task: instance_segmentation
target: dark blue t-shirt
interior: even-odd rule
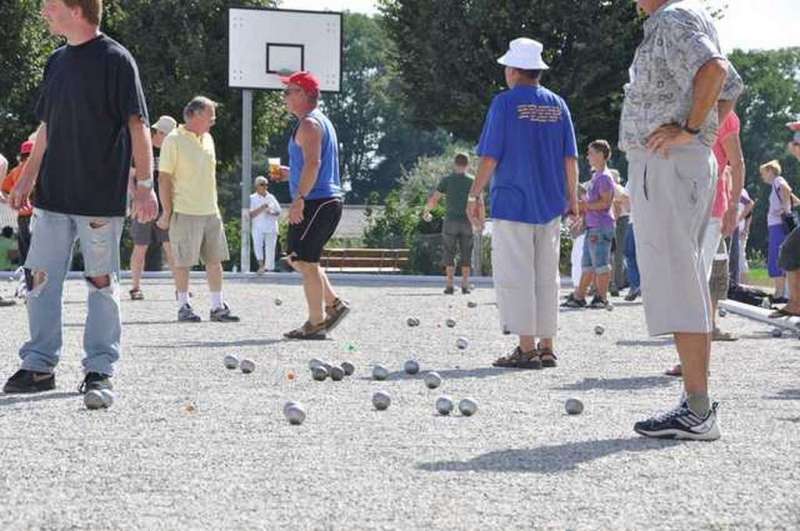
[[[486,119],[478,148],[478,156],[494,158],[498,163],[491,185],[491,218],[535,224],[545,224],[560,216],[566,211],[567,203],[565,157],[577,157],[576,139],[570,112],[562,98],[545,88],[525,85],[498,94],[493,100]]]
[[[125,48],[109,37],[102,35],[78,46],[66,45],[56,50],[49,58],[45,69],[41,95],[36,107],[36,117],[47,126],[47,147],[37,183],[34,205],[43,209],[60,213],[93,216],[125,216],[127,185],[132,154],[128,122],[131,116],[140,116],[148,123],[146,104],[135,60]]]

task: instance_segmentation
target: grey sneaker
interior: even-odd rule
[[[178,315],[178,322],[201,322],[201,317],[195,313],[193,308],[187,303],[179,308]]]
[[[210,311],[210,320],[217,322],[239,322],[240,318],[232,314],[229,306],[224,302],[222,307]]]

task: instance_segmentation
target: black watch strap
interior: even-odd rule
[[[701,129],[697,129],[689,127],[688,123],[685,123],[682,128],[683,130],[692,135],[696,136],[700,134],[701,133]]]

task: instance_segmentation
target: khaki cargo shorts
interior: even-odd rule
[[[206,264],[225,261],[229,260],[229,252],[223,224],[219,214],[205,215],[191,215],[179,213],[173,213],[170,221],[169,236],[173,249],[176,267],[189,268],[201,263]]]

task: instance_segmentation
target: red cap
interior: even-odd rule
[[[317,78],[309,72],[305,71],[301,71],[295,73],[290,76],[280,78],[283,83],[287,85],[289,84],[293,84],[298,86],[308,93],[314,95],[318,94],[320,89],[320,84]]]
[[[798,122],[791,122],[786,124],[789,129],[795,132],[800,132],[800,121],[796,121]]]
[[[33,141],[28,140],[24,142],[23,142],[20,147],[20,154],[30,154],[32,151],[34,145]]]

